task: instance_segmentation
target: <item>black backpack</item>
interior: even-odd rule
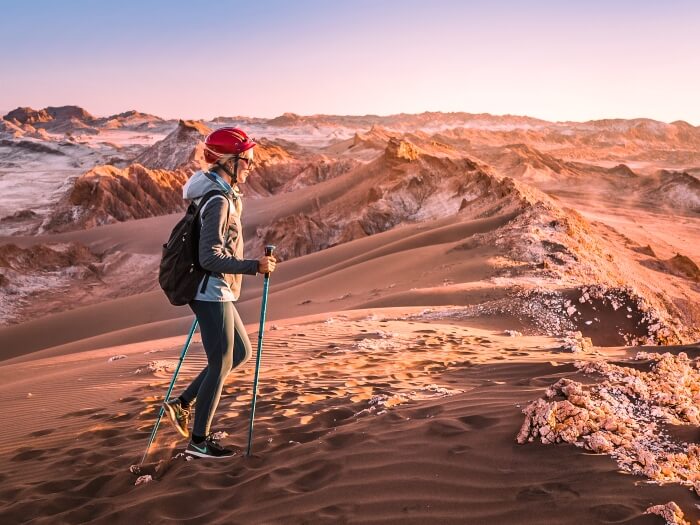
[[[184,217],[176,224],[171,233],[167,243],[163,245],[162,254],[159,270],[159,283],[171,304],[178,306],[188,304],[195,296],[197,292],[197,286],[203,277],[211,273],[201,268],[198,260],[199,228],[198,219],[201,209],[210,198],[216,195],[227,195],[219,190],[212,190],[203,196],[198,205],[191,203],[188,208]]]

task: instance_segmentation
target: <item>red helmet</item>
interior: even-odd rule
[[[206,137],[205,142],[204,156],[206,161],[212,165],[224,157],[239,155],[256,145],[255,141],[250,140],[246,133],[239,129],[231,127],[223,127],[212,132]]]

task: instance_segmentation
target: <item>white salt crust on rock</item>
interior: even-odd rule
[[[686,520],[683,512],[675,502],[670,502],[663,505],[658,505],[652,506],[645,510],[645,514],[655,514],[660,516],[665,519],[667,525],[691,525],[689,521]]]
[[[144,374],[148,373],[153,374],[160,372],[171,372],[175,369],[177,361],[165,360],[155,360],[150,362],[143,368],[139,368],[135,370],[134,374]]]
[[[565,378],[561,379],[547,389],[544,398],[535,400],[523,410],[526,417],[516,439],[521,444],[538,440],[543,444],[570,443],[590,451],[612,455],[621,470],[638,475],[643,475],[657,482],[673,482],[688,486],[700,495],[700,447],[696,444],[680,442],[670,437],[663,427],[664,423],[678,425],[700,425],[700,373],[696,362],[683,353],[677,355],[640,352],[636,355],[637,367],[620,366],[602,361],[575,363],[583,373],[601,375],[604,379],[600,383],[587,385]],[[648,371],[637,368],[648,364]]]

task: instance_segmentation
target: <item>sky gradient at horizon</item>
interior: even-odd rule
[[[20,106],[41,107],[76,104],[99,116],[135,109],[170,118],[208,118],[238,115],[272,117],[287,111],[302,114],[385,114],[439,111],[526,115],[551,120],[578,120],[646,117],[669,122],[681,119],[700,126],[700,105],[697,94],[700,79],[700,2],[677,0],[665,2],[615,0],[575,2],[497,0],[492,2],[400,0],[336,2],[312,1],[208,2],[208,11],[193,2],[149,0],[108,3],[79,0],[27,2],[0,0],[0,111]]]

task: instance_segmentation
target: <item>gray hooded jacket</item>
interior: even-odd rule
[[[258,260],[243,260],[243,240],[240,216],[240,196],[222,179],[212,172],[207,173],[219,181],[221,185],[212,180],[203,171],[197,171],[186,183],[183,188],[183,197],[198,204],[202,196],[215,189],[228,191],[228,198],[223,195],[212,196],[206,203],[200,213],[200,222],[201,226],[198,251],[199,263],[202,268],[212,272],[208,279],[204,277],[200,283],[195,300],[220,302],[237,300],[240,295],[242,274],[257,275]]]

